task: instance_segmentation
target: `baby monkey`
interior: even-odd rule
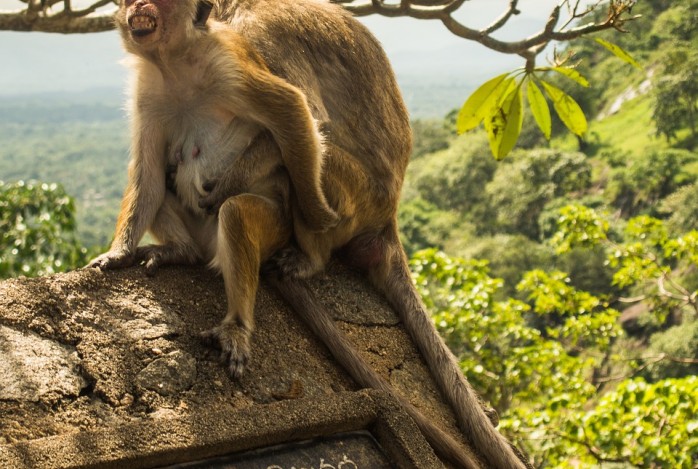
[[[131,54],[133,76],[130,109],[132,139],[128,181],[111,249],[91,262],[92,267],[109,270],[142,262],[150,275],[163,265],[208,262],[223,274],[228,305],[222,324],[203,334],[208,341],[222,350],[232,376],[241,376],[249,356],[255,298],[261,265],[273,256],[279,279],[274,283],[296,310],[302,310],[310,324],[360,384],[392,390],[348,347],[333,335],[337,330],[302,281],[323,269],[334,251],[341,249],[389,299],[422,352],[441,391],[454,408],[460,427],[492,468],[524,468],[505,439],[492,427],[449,350],[438,336],[411,281],[406,256],[399,241],[396,221],[397,205],[411,147],[409,119],[386,56],[373,36],[340,7],[321,0],[219,0],[216,20],[209,18],[211,3],[193,0],[121,0],[116,20],[126,50]],[[405,403],[434,449],[460,467],[479,467],[478,463],[459,449],[458,444]],[[137,246],[148,229],[159,245]],[[174,191],[167,191],[169,173]]]

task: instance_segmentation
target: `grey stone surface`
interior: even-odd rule
[[[0,467],[49,469],[71,467],[150,468],[346,431],[369,429],[389,441],[402,431],[402,446],[393,455],[405,455],[406,467],[437,467],[431,450],[408,418],[397,408],[385,415],[380,398],[362,392],[293,311],[262,281],[255,309],[256,328],[252,338],[252,356],[243,378],[234,381],[201,341],[199,333],[217,325],[227,313],[223,280],[204,267],[165,267],[154,277],[147,277],[141,267],[108,272],[85,270],[36,279],[14,279],[0,282],[0,402]],[[328,274],[309,283],[322,302],[331,307],[337,323],[365,360],[428,417],[467,445],[455,425],[450,408],[442,401],[422,359],[388,304],[357,274],[335,265]],[[433,461],[418,466],[413,461]]]
[[[38,401],[45,397],[53,400],[67,396],[76,397],[85,386],[86,382],[79,372],[80,361],[75,350],[30,332],[24,332],[0,325],[0,400]]]
[[[136,384],[143,388],[154,391],[163,396],[170,396],[190,388],[196,380],[196,360],[190,355],[180,351],[174,351],[166,356],[156,359],[139,372],[136,378]]]

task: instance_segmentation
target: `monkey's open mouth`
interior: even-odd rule
[[[128,22],[131,29],[131,34],[135,36],[145,36],[152,33],[156,30],[157,25],[156,18],[148,14],[138,13],[130,17]]]

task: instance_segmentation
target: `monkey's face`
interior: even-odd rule
[[[183,0],[121,0],[120,7],[116,17],[117,24],[126,45],[135,52],[147,50],[158,46],[175,47],[179,44],[181,39],[186,37],[190,32],[196,12],[196,2]]]

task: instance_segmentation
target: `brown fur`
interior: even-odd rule
[[[397,228],[397,209],[401,187],[411,148],[411,135],[408,116],[386,57],[379,44],[365,28],[336,6],[320,1],[233,0],[219,2],[220,16],[256,48],[271,71],[304,91],[311,109],[326,136],[322,186],[332,207],[340,216],[340,224],[322,233],[313,232],[305,225],[294,203],[294,236],[296,247],[283,250],[275,259],[283,278],[307,278],[322,270],[334,251],[341,248],[348,257],[365,269],[370,279],[389,299],[427,360],[442,391],[456,412],[460,426],[493,467],[520,468],[524,466],[510,446],[492,426],[481,407],[474,392],[463,376],[453,355],[437,334],[419,297],[412,284],[406,257],[399,240]],[[331,331],[325,331],[324,342],[333,350]],[[224,197],[225,187],[217,187],[218,197]],[[320,322],[317,311],[308,322]],[[358,379],[362,384],[374,386],[370,381]],[[279,289],[284,292],[284,282],[279,282]],[[298,311],[303,306],[301,302],[294,305]]]
[[[111,250],[89,264],[104,269],[126,266],[142,259],[151,274],[162,264],[207,261],[221,270],[226,284],[228,312],[221,325],[203,335],[213,345],[220,347],[234,377],[242,373],[249,355],[253,307],[260,265],[282,247],[273,260],[281,276],[276,285],[294,308],[307,314],[308,322],[360,384],[393,391],[357,356],[301,281],[323,269],[334,250],[341,248],[367,271],[368,276],[388,297],[426,358],[443,393],[456,412],[460,426],[492,468],[523,468],[506,441],[492,427],[449,350],[438,336],[410,280],[406,257],[397,236],[396,211],[411,144],[409,120],[385,54],[371,34],[339,7],[318,0],[245,0],[220,2],[219,15],[227,24],[211,21],[203,28],[196,24],[197,1],[125,0],[116,18],[127,50],[135,55],[132,118],[133,145],[128,184]],[[479,467],[456,443],[402,400],[438,453],[462,467]],[[153,32],[145,19],[145,35],[132,32],[128,17],[135,12],[157,16]],[[158,246],[135,247],[148,228],[159,242]],[[167,167],[176,164],[174,179],[175,195],[165,191]],[[219,213],[217,220],[200,207]]]

